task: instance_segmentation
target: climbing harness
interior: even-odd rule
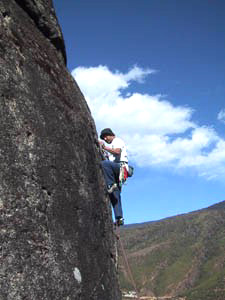
[[[131,282],[136,293],[136,298],[137,300],[141,300],[140,296],[139,295],[139,291],[138,293],[137,287],[132,274],[131,269],[129,265],[128,259],[126,253],[121,239],[120,234],[119,226],[116,226],[115,235],[116,237],[119,242],[123,257],[124,263],[125,263],[125,267],[127,270],[128,275]]]
[[[122,162],[121,164],[120,162],[120,168],[119,179],[119,183],[120,187],[125,183],[128,177],[127,164]]]
[[[119,183],[120,187],[122,187],[123,183],[124,185],[128,177],[132,177],[134,168],[126,163],[127,162],[121,162],[120,165]]]

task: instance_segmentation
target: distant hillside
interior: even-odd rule
[[[225,201],[207,208],[187,214],[177,216],[155,222],[144,223],[139,225],[121,228],[121,236],[138,290],[142,296],[147,296],[164,297],[162,296],[184,297],[188,300],[225,300]],[[127,274],[122,262],[122,257],[120,254],[120,280],[122,290],[127,291],[134,289],[128,279]]]

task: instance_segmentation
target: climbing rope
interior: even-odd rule
[[[136,299],[139,300],[141,300],[139,294],[138,289],[137,291],[137,287],[132,274],[131,269],[129,265],[128,259],[126,253],[121,239],[120,234],[119,226],[116,226],[116,236],[119,242],[123,257],[125,264],[126,269],[127,267],[127,272],[134,289],[136,293],[137,297]]]

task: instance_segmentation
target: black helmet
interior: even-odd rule
[[[115,136],[115,135],[110,128],[106,128],[102,130],[100,136],[101,139],[105,139],[103,138],[108,135],[111,136]]]

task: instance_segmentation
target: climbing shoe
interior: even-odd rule
[[[124,219],[122,218],[118,218],[116,221],[116,225],[119,226],[125,225],[124,224]]]
[[[112,184],[114,185],[108,186],[108,190],[107,190],[109,194],[113,193],[115,189],[116,191],[117,187],[117,184],[116,183]]]

